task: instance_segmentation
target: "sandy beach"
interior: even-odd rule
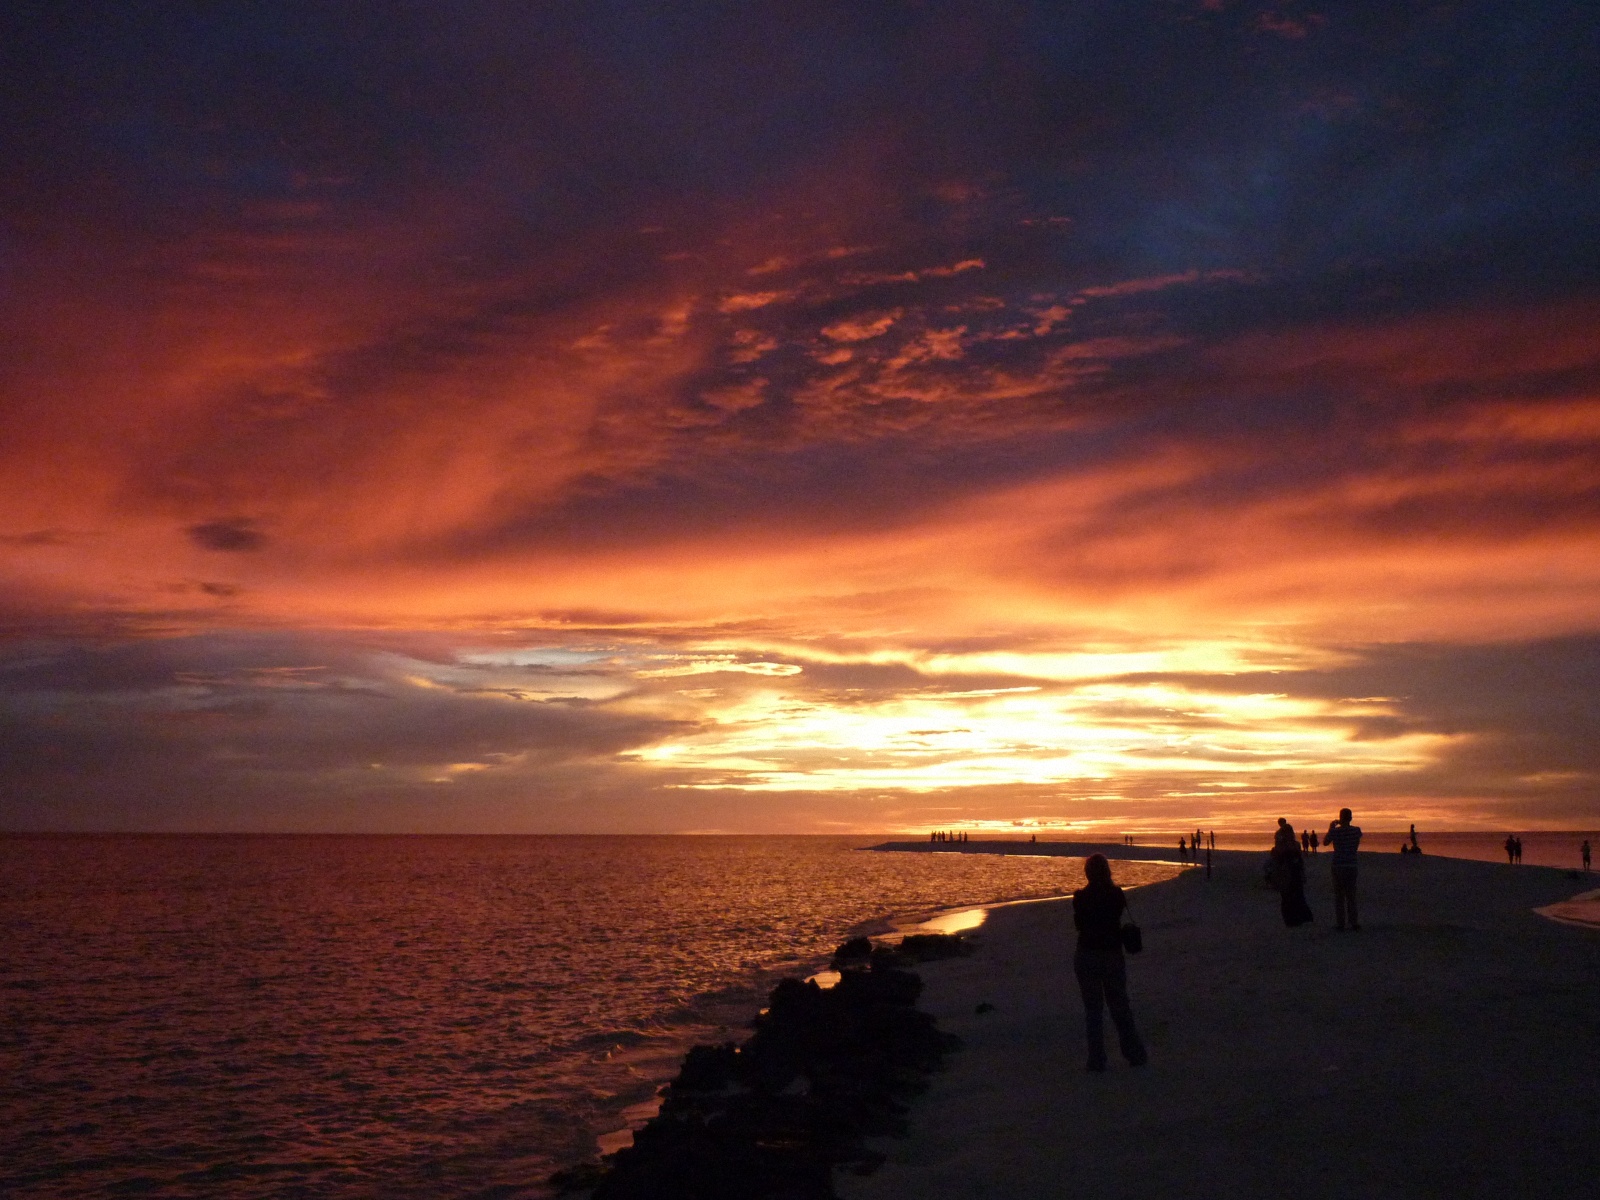
[[[1197,870],[1129,896],[1147,946],[1128,969],[1134,1012],[1152,1054],[1148,1066],[1130,1069],[1114,1053],[1108,1074],[1085,1074],[1081,1006],[1071,974],[1071,902],[1025,904],[992,911],[972,957],[925,965],[922,1006],[966,1044],[913,1108],[909,1138],[876,1143],[889,1160],[871,1177],[838,1176],[838,1192],[849,1200],[1087,1197],[1575,1197],[1600,1192],[1600,929],[1544,918],[1532,910],[1569,901],[1595,883],[1555,869],[1371,853],[1361,861],[1361,932],[1334,931],[1327,857],[1308,861],[1308,896],[1318,918],[1313,926],[1288,930],[1261,879],[1262,853],[1218,852],[1212,878]],[[1108,855],[1167,857],[1114,845]]]

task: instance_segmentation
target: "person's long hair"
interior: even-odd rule
[[[1113,886],[1113,881],[1110,865],[1105,855],[1096,852],[1086,859],[1084,867],[1085,875],[1090,886],[1100,887]]]

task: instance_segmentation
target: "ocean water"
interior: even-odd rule
[[[15,1198],[142,1194],[166,1197],[537,1197],[553,1167],[593,1152],[596,1135],[619,1126],[623,1107],[647,1102],[691,1041],[738,1036],[777,975],[813,971],[844,936],[885,918],[1067,892],[1081,883],[1081,860],[979,855],[861,853],[870,840],[808,837],[370,837],[363,836],[0,836],[0,1194]],[[1171,867],[1118,864],[1123,883],[1166,877]]]

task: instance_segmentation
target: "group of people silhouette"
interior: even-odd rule
[[[1314,921],[1314,915],[1305,896],[1304,854],[1316,852],[1319,845],[1328,845],[1332,851],[1332,872],[1336,929],[1360,930],[1357,902],[1357,853],[1362,834],[1360,827],[1354,825],[1351,810],[1340,809],[1339,816],[1320,839],[1313,831],[1296,832],[1286,818],[1280,818],[1268,864],[1268,881],[1280,894],[1282,918],[1287,926],[1294,927]],[[1413,824],[1410,838],[1411,852],[1420,853]]]
[[[947,842],[963,843],[967,841],[967,833],[963,831],[932,831],[930,835],[930,842],[936,843]]]
[[[1503,844],[1509,864],[1516,865],[1523,862],[1523,846],[1521,836],[1510,834]],[[1588,874],[1592,868],[1592,848],[1589,840],[1586,836],[1578,847],[1583,871]]]
[[[1073,893],[1073,914],[1078,936],[1073,968],[1083,998],[1088,1053],[1087,1070],[1098,1073],[1107,1069],[1103,1014],[1109,1010],[1123,1056],[1133,1067],[1146,1063],[1148,1054],[1136,1030],[1127,989],[1123,921],[1128,908],[1123,890],[1114,883],[1106,856],[1094,853],[1085,863],[1086,886]],[[1268,868],[1268,881],[1279,891],[1283,921],[1291,927],[1309,923],[1315,918],[1305,896],[1304,856],[1326,845],[1331,851],[1335,929],[1360,931],[1357,895],[1358,853],[1363,831],[1354,823],[1351,809],[1343,808],[1322,837],[1308,829],[1298,834],[1285,818],[1279,818]],[[1215,833],[1179,836],[1179,859],[1198,858],[1203,845],[1215,849]],[[1400,848],[1402,855],[1423,854],[1414,822]],[[1522,839],[1510,834],[1504,844],[1510,863],[1522,861]],[[1580,846],[1583,870],[1591,870],[1592,848],[1587,837]],[[1134,845],[1133,835],[1124,835],[1124,845]],[[1138,950],[1137,940],[1129,948]]]

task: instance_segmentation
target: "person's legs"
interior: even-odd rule
[[[1356,867],[1349,865],[1340,865],[1332,868],[1336,927],[1343,930],[1347,924],[1352,929],[1360,929],[1356,896]]]
[[[1143,1065],[1147,1059],[1147,1054],[1135,1027],[1126,985],[1126,963],[1122,955],[1114,953],[1105,957],[1104,990],[1106,1003],[1117,1031],[1121,1053],[1131,1065]]]
[[[1104,1071],[1106,1063],[1103,1027],[1103,1011],[1105,996],[1103,961],[1104,956],[1090,952],[1078,951],[1074,957],[1074,970],[1081,992],[1084,1009],[1087,1046],[1087,1069]]]

